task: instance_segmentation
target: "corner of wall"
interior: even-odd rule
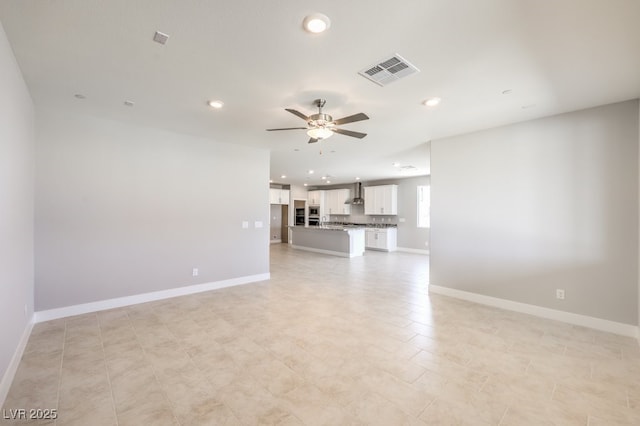
[[[0,240],[0,287],[2,295],[0,299],[0,371],[0,407],[4,403],[30,334],[33,322],[29,318],[29,313],[33,311],[34,297],[34,226],[35,128],[34,123],[35,117],[33,101],[0,21],[0,106],[0,168],[3,172],[0,181],[0,229],[12,230]]]
[[[0,380],[0,407],[4,406],[5,401],[10,389],[26,347],[34,325],[35,318],[35,314],[32,314],[30,321],[26,325],[19,342],[9,364],[6,369],[5,373]]]

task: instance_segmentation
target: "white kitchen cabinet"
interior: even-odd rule
[[[331,215],[349,215],[351,212],[351,204],[345,204],[345,202],[350,199],[351,193],[349,189],[337,189],[333,190],[329,190],[325,191],[325,203],[324,213]]]
[[[381,185],[379,186],[364,187],[364,209],[365,215],[397,215],[397,193],[398,185]]]
[[[317,190],[313,191],[309,191],[307,197],[308,205],[315,206],[320,206],[325,203],[323,203],[324,193],[325,191],[320,190]]]
[[[290,190],[286,189],[270,188],[270,204],[280,204],[289,205],[289,200]]]
[[[397,228],[389,227],[391,228],[365,228],[365,248],[370,249],[390,252],[397,250]]]

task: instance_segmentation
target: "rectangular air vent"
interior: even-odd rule
[[[160,44],[165,45],[169,37],[169,35],[158,31],[156,31],[152,40]]]
[[[395,54],[359,71],[359,74],[371,81],[381,86],[385,86],[392,82],[410,75],[419,72],[419,69],[399,55]]]

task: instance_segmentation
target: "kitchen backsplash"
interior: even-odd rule
[[[370,223],[373,224],[379,224],[383,223],[388,224],[398,224],[398,216],[382,215],[364,215],[364,205],[351,205],[351,215],[329,215],[326,217],[326,221],[335,222],[344,222],[366,224]]]

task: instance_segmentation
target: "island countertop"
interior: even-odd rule
[[[289,226],[289,228],[316,230],[342,231],[346,231],[354,229],[362,229],[367,228],[363,225],[338,225],[328,224],[330,225],[308,226],[303,226],[299,225],[295,226]]]
[[[365,238],[364,227],[345,226],[337,225],[309,226],[290,226],[292,234],[292,247],[298,249],[346,257],[352,257],[364,255]]]

